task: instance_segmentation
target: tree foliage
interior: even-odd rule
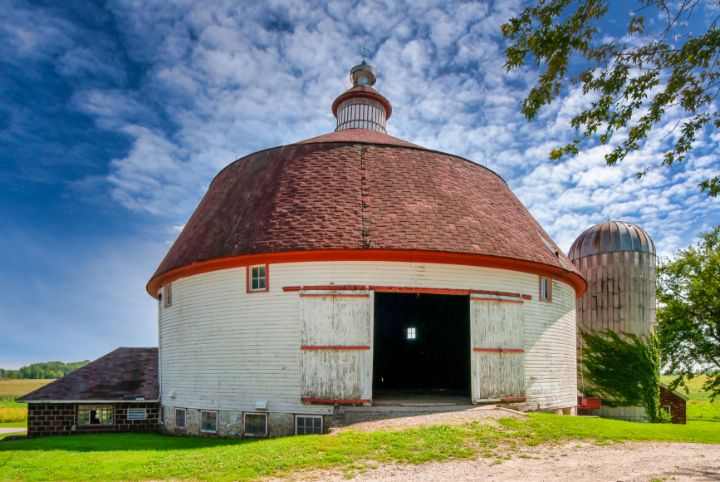
[[[582,360],[582,372],[586,388],[586,395],[594,395],[602,397],[604,402],[611,406],[643,406],[651,422],[657,422],[661,420],[659,404],[660,386],[658,340],[655,334],[642,337],[634,334],[621,334],[610,331],[603,332],[586,332],[582,334],[584,345]]]
[[[657,297],[659,304],[657,315],[662,361],[668,372],[677,375],[670,386],[685,385],[685,380],[691,378],[701,369],[708,373],[703,389],[710,392],[712,400],[720,395],[720,225],[711,231],[702,235],[698,244],[678,252],[674,259],[660,264],[658,268],[658,280]]]
[[[53,379],[60,378],[77,369],[89,363],[89,360],[66,363],[58,361],[54,361],[41,363],[37,363],[22,367],[17,370],[0,369],[0,378],[13,379]]]
[[[544,69],[522,104],[522,112],[530,121],[537,116],[542,107],[550,104],[571,84],[580,85],[584,94],[595,100],[569,122],[577,134],[572,141],[551,151],[551,159],[577,154],[584,139],[595,138],[602,144],[611,144],[614,135],[621,131],[626,136],[604,157],[608,165],[613,165],[641,146],[650,132],[663,118],[670,108],[678,108],[683,114],[674,143],[660,161],[661,165],[671,165],[685,160],[697,137],[707,125],[713,128],[720,126],[720,112],[714,109],[714,102],[720,88],[718,61],[720,54],[720,31],[717,27],[718,17],[714,18],[707,30],[697,35],[683,32],[681,27],[702,5],[700,0],[683,0],[674,4],[663,0],[639,0],[642,7],[634,16],[630,16],[624,39],[608,38],[597,27],[608,11],[608,0],[539,0],[502,26],[503,36],[513,42],[506,50],[506,69],[511,70],[520,68],[530,61]],[[644,13],[661,16],[667,19],[667,25],[660,31],[646,33]],[[713,197],[720,195],[720,178],[715,176],[701,182],[699,187]],[[574,61],[583,66],[578,74],[568,79],[569,65]],[[718,4],[717,0],[706,3]]]

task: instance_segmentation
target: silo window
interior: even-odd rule
[[[407,330],[407,336],[406,334],[407,340],[415,340],[416,338],[416,328],[414,327],[408,327]]]
[[[552,279],[545,277],[540,277],[539,290],[539,299],[543,301],[552,301]]]
[[[268,291],[268,270],[267,265],[260,265],[256,266],[249,267],[249,278],[248,282],[249,290],[247,291]]]

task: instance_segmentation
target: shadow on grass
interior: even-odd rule
[[[115,433],[113,434],[95,434],[56,436],[36,438],[29,438],[25,437],[0,440],[0,453],[7,451],[49,451],[53,450],[85,452],[130,451],[146,450],[159,451],[165,451],[208,448],[267,443],[277,439],[225,439],[171,435],[167,435],[156,433]]]

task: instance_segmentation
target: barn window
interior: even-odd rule
[[[175,411],[175,424],[176,428],[179,428],[184,429],[186,426],[186,410],[181,408],[176,408]]]
[[[249,413],[244,414],[244,435],[252,437],[264,437],[268,435],[267,424],[267,414]]]
[[[169,284],[163,287],[163,291],[161,299],[164,301],[163,306],[164,308],[168,308],[172,306],[172,286],[173,285]]]
[[[539,288],[539,299],[543,301],[552,301],[552,279],[545,277],[540,277]]]
[[[416,328],[414,327],[408,327],[407,330],[407,336],[406,334],[407,340],[415,340],[416,338]]]
[[[296,416],[296,424],[295,433],[296,435],[315,434],[323,434],[323,421],[321,416]]]
[[[216,433],[217,431],[217,421],[218,413],[215,411],[201,411],[201,432]]]
[[[127,420],[146,420],[147,416],[146,409],[144,408],[127,408]]]
[[[267,265],[250,266],[249,268],[248,291],[257,292],[264,291],[268,291],[268,270]]]
[[[78,408],[78,425],[112,425],[113,421],[113,406],[94,406],[80,405]]]

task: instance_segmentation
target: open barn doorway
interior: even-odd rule
[[[408,293],[375,293],[374,320],[373,393],[373,403],[391,400],[406,400],[410,403],[426,400],[430,403],[452,398],[459,403],[468,403],[470,396],[470,337],[469,300],[467,296]]]

